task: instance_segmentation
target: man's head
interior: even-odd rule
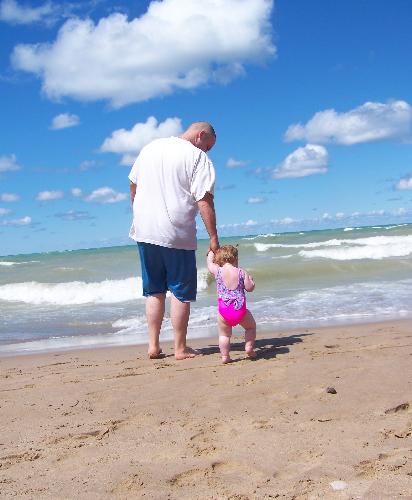
[[[211,124],[207,122],[201,121],[192,123],[187,130],[183,133],[181,137],[186,140],[190,141],[192,144],[207,153],[214,145],[216,141],[216,134]]]

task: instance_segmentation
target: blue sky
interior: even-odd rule
[[[127,236],[131,218],[127,177],[133,160],[145,143],[158,136],[177,135],[194,120],[208,120],[214,125],[219,139],[210,154],[218,174],[215,195],[220,236],[299,230],[412,222],[412,89],[411,85],[412,9],[411,1],[357,0],[342,1],[318,0],[201,0],[164,0],[160,2],[94,1],[70,2],[1,0],[0,5],[1,52],[0,56],[1,122],[0,149],[0,255],[83,248],[131,243]],[[199,222],[199,237],[205,235]]]

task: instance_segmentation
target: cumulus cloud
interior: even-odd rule
[[[95,217],[89,214],[88,212],[84,211],[77,211],[71,210],[66,212],[60,213],[56,213],[54,216],[63,220],[71,221],[86,220],[94,219]]]
[[[116,191],[109,187],[102,187],[93,191],[83,199],[88,202],[93,202],[101,204],[111,204],[121,202],[127,199],[128,195],[125,193],[120,193]]]
[[[8,209],[0,207],[0,216],[3,216],[8,214],[12,211],[9,209]]]
[[[82,195],[82,190],[79,188],[72,188],[71,191],[70,191],[73,197],[81,197]]]
[[[95,168],[98,166],[98,162],[94,160],[86,160],[80,163],[79,170],[82,171],[87,171]]]
[[[247,220],[247,221],[239,223],[235,223],[223,224],[219,225],[220,230],[221,229],[238,229],[245,228],[258,225],[258,222],[252,219]]]
[[[51,124],[50,128],[53,130],[57,130],[67,128],[73,127],[79,125],[80,121],[79,117],[77,115],[68,113],[63,113],[54,117]]]
[[[21,169],[20,165],[17,164],[16,158],[17,157],[13,154],[9,155],[6,155],[0,156],[0,172],[13,171],[19,170]]]
[[[266,201],[265,198],[261,197],[250,197],[247,199],[247,203],[250,204],[257,204],[264,203]]]
[[[10,220],[6,220],[1,222],[0,225],[7,226],[23,226],[30,225],[32,222],[32,218],[28,216],[26,216],[19,219]]]
[[[12,193],[3,193],[1,194],[0,195],[0,201],[5,202],[15,202],[19,200],[21,198],[17,195]]]
[[[56,7],[51,2],[47,2],[37,7],[33,7],[20,5],[16,0],[3,0],[0,5],[0,20],[12,24],[29,24],[41,22],[46,22],[47,24],[54,21],[54,19],[56,12]]]
[[[387,139],[403,138],[409,135],[412,116],[412,108],[406,101],[388,101],[387,103],[373,102],[367,102],[357,108],[340,114],[333,109],[328,109],[317,113],[304,125],[300,123],[289,126],[285,134],[285,141],[302,140],[324,144],[331,143],[349,145]]]
[[[283,225],[289,225],[298,222],[298,221],[290,217],[285,217],[285,218],[277,220],[277,223]]]
[[[129,20],[125,15],[118,13],[100,19],[96,24],[90,19],[68,19],[61,28],[53,43],[21,44],[15,47],[12,56],[12,62],[15,68],[36,74],[42,81],[42,89],[49,98],[56,99],[66,96],[83,101],[109,100],[114,108],[135,102],[144,101],[157,96],[170,94],[179,89],[193,89],[212,81],[226,83],[243,74],[247,63],[260,63],[277,53],[271,38],[270,18],[274,0],[204,0],[198,3],[191,0],[164,0],[151,2],[146,12],[141,17]]]
[[[132,165],[139,152],[144,146],[153,140],[159,138],[179,135],[183,132],[180,118],[175,117],[167,119],[159,124],[155,117],[151,116],[143,123],[136,123],[130,130],[122,129],[115,130],[110,137],[105,139],[100,149],[101,152],[110,152],[122,154],[121,164],[126,165]]]
[[[327,172],[328,166],[328,154],[326,149],[322,145],[308,144],[306,146],[298,148],[286,157],[281,163],[272,173],[272,178],[290,178],[303,177],[318,174],[323,174]]]
[[[229,158],[226,165],[229,168],[235,168],[242,167],[248,164],[248,161],[242,160],[237,160],[233,158]]]
[[[398,190],[411,190],[412,188],[412,173],[399,180],[395,187]]]
[[[64,194],[62,191],[43,191],[38,193],[35,199],[38,201],[50,201],[59,199],[63,198]]]

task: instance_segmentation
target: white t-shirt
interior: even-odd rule
[[[131,170],[129,178],[136,186],[136,193],[133,205],[133,222],[129,235],[133,240],[178,249],[195,250],[197,246],[195,218],[198,212],[197,201],[201,200],[208,191],[213,194],[215,179],[215,171],[212,163],[206,153],[194,146],[189,141],[176,137],[171,137],[154,140],[142,149]]]

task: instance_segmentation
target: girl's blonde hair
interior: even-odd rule
[[[231,245],[224,245],[219,248],[216,252],[214,256],[214,263],[222,267],[225,263],[229,263],[233,265],[237,262],[238,256],[238,249]]]

